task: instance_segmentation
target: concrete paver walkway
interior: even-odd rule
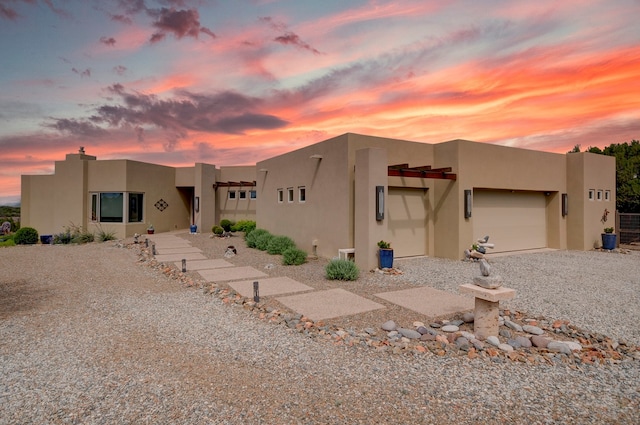
[[[253,282],[259,281],[259,296],[265,297],[302,292],[306,293],[278,297],[277,300],[292,310],[304,315],[315,321],[362,313],[387,307],[374,301],[340,288],[322,291],[316,291],[311,287],[287,277],[271,277],[267,274],[252,267],[235,265],[223,259],[209,259],[203,255],[200,249],[192,247],[189,241],[171,234],[147,235],[156,246],[156,260],[166,262],[174,262],[177,268],[182,268],[182,259],[186,259],[187,271],[196,271],[208,282],[225,282],[241,295],[247,297],[253,297]],[[375,296],[429,317],[436,317],[473,309],[474,305],[473,297],[462,296],[428,287],[421,287],[375,294]]]

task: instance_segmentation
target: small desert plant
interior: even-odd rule
[[[240,220],[235,224],[231,226],[231,231],[234,232],[242,231],[246,233],[249,233],[256,228],[256,222],[252,220]]]
[[[97,235],[97,237],[98,241],[103,242],[113,240],[117,239],[116,238],[116,232],[112,230],[105,230],[101,227],[100,226]]]
[[[82,231],[74,236],[72,242],[80,244],[93,242],[96,239],[94,234],[90,232]]]
[[[271,240],[274,236],[268,232],[262,234],[256,238],[255,247],[256,248],[262,251],[266,251]]]
[[[72,242],[73,236],[67,231],[56,234],[54,235],[53,236],[53,243],[56,244],[68,244]]]
[[[286,250],[290,248],[295,248],[295,242],[290,238],[286,236],[273,236],[270,240],[266,250],[269,254],[273,255],[282,254]]]
[[[245,234],[245,240],[246,242],[248,247],[252,248],[256,248],[256,242],[258,238],[262,235],[266,233],[270,233],[267,230],[263,229],[254,229],[249,233]]]
[[[390,243],[383,240],[382,240],[377,243],[377,244],[380,249],[390,249]]]
[[[290,247],[282,252],[283,258],[283,265],[300,265],[306,262],[307,257],[307,253],[303,250],[299,249],[295,247]]]
[[[612,233],[614,232],[614,228],[612,227],[606,227],[608,228],[604,228],[604,232],[607,233]]]
[[[14,240],[15,244],[36,244],[38,241],[38,232],[34,228],[28,227],[23,227],[16,231],[14,236]]]
[[[351,261],[347,260],[339,259],[335,259],[330,261],[328,265],[325,268],[326,278],[332,280],[341,280],[350,281],[357,280],[359,275],[359,270],[355,263]]]
[[[231,221],[227,219],[222,219],[220,222],[220,227],[222,227],[225,232],[230,232],[232,227],[234,223]]]
[[[224,233],[224,229],[221,226],[215,225],[212,228],[212,232],[216,235],[220,236],[221,235]]]

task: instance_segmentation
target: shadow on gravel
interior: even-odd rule
[[[50,291],[42,288],[36,288],[31,285],[24,278],[16,281],[0,281],[0,320],[8,319],[13,316],[26,313],[42,305],[50,297]]]

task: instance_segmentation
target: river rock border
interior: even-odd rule
[[[461,314],[426,324],[417,321],[406,327],[399,326],[391,320],[362,330],[347,329],[313,320],[285,308],[275,309],[241,295],[226,285],[207,282],[184,273],[173,265],[156,261],[149,249],[140,244],[126,244],[119,242],[115,246],[138,250],[138,263],[159,271],[169,278],[178,282],[185,287],[201,289],[204,294],[215,296],[226,304],[242,308],[255,314],[259,319],[286,327],[305,336],[338,346],[367,349],[398,355],[466,357],[471,360],[482,360],[500,363],[509,361],[532,365],[545,364],[575,368],[587,366],[601,367],[609,365],[618,365],[640,360],[640,347],[623,340],[616,341],[605,335],[582,330],[565,320],[556,320],[543,317],[531,317],[520,311],[500,310],[499,336],[490,337],[485,341],[477,340],[473,334],[473,313]]]

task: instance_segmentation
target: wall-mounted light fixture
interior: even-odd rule
[[[464,190],[464,218],[466,219],[471,218],[472,214],[472,190]]]
[[[564,217],[568,215],[568,195],[567,193],[563,193],[562,196],[562,216]]]
[[[309,157],[311,159],[323,159],[323,155],[319,154],[314,154]]]
[[[376,221],[382,221],[384,218],[385,201],[384,198],[384,186],[376,186]]]
[[[198,196],[196,196],[194,200],[194,208],[195,212],[199,212],[200,202],[200,197]]]
[[[264,173],[268,172],[268,169],[264,168],[262,168],[257,171],[261,172],[265,172]]]

